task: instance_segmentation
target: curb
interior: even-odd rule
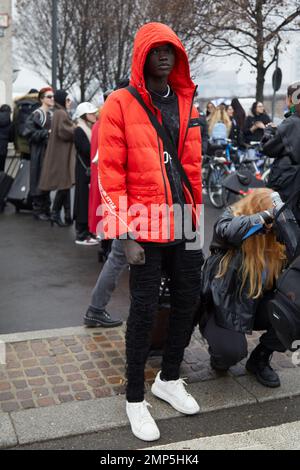
[[[83,326],[79,327],[71,327],[54,329],[35,331],[24,332],[20,333],[6,334],[0,334],[0,341],[7,343],[12,343],[44,339],[65,337],[69,336],[78,335],[82,335],[87,336],[93,333],[103,333],[103,328],[87,328]],[[125,327],[121,326],[113,329],[117,331]],[[113,330],[110,328],[106,328],[106,330]]]
[[[10,413],[0,413],[0,448],[6,448],[67,437],[75,436],[128,426],[128,420],[126,416],[123,395],[101,399],[61,404],[45,408],[32,409]],[[300,395],[300,374],[295,374],[295,369],[280,371],[282,386],[277,389],[268,389],[259,385],[253,377],[249,376],[233,378],[229,376],[203,382],[189,384],[188,389],[200,404],[202,413],[206,413],[224,409],[265,402]],[[167,404],[155,398],[148,392],[146,398],[152,406],[152,416],[159,421],[183,416]]]

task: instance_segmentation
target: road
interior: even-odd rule
[[[191,417],[183,417],[159,421],[161,436],[158,446],[171,444],[172,449],[179,450],[193,448],[201,450],[200,444],[204,449],[203,438],[211,438],[206,448],[224,448],[226,441],[230,443],[230,448],[253,447],[253,434],[246,440],[244,432],[249,431],[262,430],[266,448],[272,446],[276,448],[295,448],[300,442],[300,396],[292,399],[284,399],[227,409],[201,414]],[[41,444],[26,445],[21,449],[32,450],[96,450],[100,451],[111,450],[129,450],[147,448],[152,448],[155,443],[147,443],[140,441],[134,437],[127,427],[98,432],[97,433],[49,441]],[[264,429],[269,427],[273,428],[269,435]],[[233,440],[230,434],[236,433]],[[186,442],[181,442],[184,435]],[[284,424],[284,428],[276,428]],[[280,431],[276,437],[276,430]],[[260,445],[258,440],[255,445]]]
[[[0,215],[0,334],[68,327],[82,325],[82,317],[88,306],[92,289],[98,277],[101,267],[97,259],[97,247],[89,247],[74,245],[74,228],[65,228],[51,227],[49,223],[35,221],[30,213],[15,214],[13,207],[9,205],[4,214]],[[128,273],[125,272],[109,306],[109,310],[113,316],[126,319],[129,305],[128,292]],[[207,254],[213,224],[219,212],[206,204],[205,209],[205,244],[204,249]]]

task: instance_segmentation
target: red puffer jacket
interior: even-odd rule
[[[128,90],[122,89],[113,93],[107,100],[102,111],[99,133],[99,180],[100,192],[107,209],[106,216],[99,231],[104,231],[106,238],[115,238],[127,232],[134,232],[138,241],[151,241],[165,243],[174,240],[174,220],[172,212],[168,208],[172,206],[172,195],[164,163],[163,144],[144,110]],[[161,113],[153,104],[149,93],[146,89],[143,71],[146,58],[152,48],[168,43],[172,44],[176,52],[176,64],[169,77],[169,83],[178,97],[180,124],[178,154],[193,189],[193,195],[184,187],[186,202],[192,205],[195,223],[196,206],[201,204],[202,191],[201,176],[201,138],[200,127],[192,127],[190,119],[199,117],[197,110],[193,106],[193,100],[196,88],[191,79],[188,59],[183,46],[176,34],[168,27],[160,23],[148,23],[140,29],[135,38],[132,67],[131,84],[136,88],[151,111],[156,113],[160,122],[162,122]],[[159,214],[154,210],[151,217],[151,209],[154,205],[163,205]]]

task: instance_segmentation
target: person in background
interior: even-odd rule
[[[51,204],[49,191],[41,191],[39,188],[39,183],[45,154],[49,137],[51,130],[52,112],[54,104],[54,90],[50,87],[46,87],[39,90],[38,98],[41,105],[37,110],[33,111],[26,121],[26,125],[24,135],[28,140],[30,145],[30,194],[32,198],[33,214],[35,219],[41,221],[48,221],[50,217],[50,210]]]
[[[16,152],[20,154],[21,159],[30,160],[30,148],[28,140],[24,135],[24,133],[26,126],[26,122],[31,113],[35,110],[40,107],[40,103],[38,99],[38,90],[32,88],[26,95],[20,98],[15,100],[13,115],[14,142]]]
[[[232,99],[231,105],[233,109],[233,116],[235,120],[237,123],[237,125],[242,133],[245,125],[246,115],[245,111],[240,102],[238,98],[237,99],[236,97]]]
[[[252,141],[256,142],[260,142],[264,134],[264,131],[267,125],[271,123],[271,119],[265,111],[263,103],[257,101],[253,103],[251,110],[252,114],[253,115],[247,116],[245,123],[244,130],[244,137],[245,143],[249,143]]]
[[[65,227],[72,224],[71,212],[70,189],[75,184],[75,167],[74,126],[72,121],[67,112],[67,108],[71,106],[71,101],[66,91],[62,90],[57,90],[54,95],[55,104],[50,137],[45,156],[39,186],[42,191],[51,191],[58,190],[53,203],[51,217],[51,225],[56,225],[60,227]],[[61,211],[64,206],[65,222],[61,217]]]
[[[11,120],[11,109],[9,105],[3,104],[0,108],[0,172],[5,171],[5,162],[7,157],[8,147],[8,143],[13,140],[13,128]]]
[[[207,122],[209,122],[214,113],[216,109],[216,107],[211,101],[207,103],[206,110],[206,116]]]
[[[97,240],[91,236],[89,229],[88,222],[89,199],[90,171],[91,139],[92,135],[92,126],[97,122],[97,108],[89,102],[84,102],[79,104],[75,112],[75,116],[77,123],[74,133],[74,140],[76,152],[75,185],[74,216],[76,227],[76,238],[75,243],[79,245],[91,246],[98,244]]]
[[[225,109],[231,121],[231,127],[229,135],[229,138],[236,147],[237,145],[240,149],[243,145],[243,136],[242,131],[237,122],[234,115],[234,110],[232,106],[233,105],[227,105]]]
[[[230,134],[232,126],[232,123],[225,109],[225,106],[221,105],[216,108],[212,116],[210,117],[208,129],[209,136],[211,140],[215,140],[215,134],[217,127],[221,127],[218,125],[223,124],[224,126],[224,133],[222,138],[225,142],[227,137],[228,138]]]

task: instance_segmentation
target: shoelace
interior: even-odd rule
[[[149,413],[148,408],[152,408],[152,405],[146,401],[145,401],[141,403],[142,414],[141,415],[141,424],[145,424],[145,423],[149,422],[149,418],[152,418],[150,414]]]
[[[175,385],[180,387],[183,392],[184,390],[184,392],[186,396],[190,396],[190,395],[185,388],[185,385],[187,385],[187,381],[186,383],[187,378],[180,378],[176,381],[174,381],[174,383]]]

